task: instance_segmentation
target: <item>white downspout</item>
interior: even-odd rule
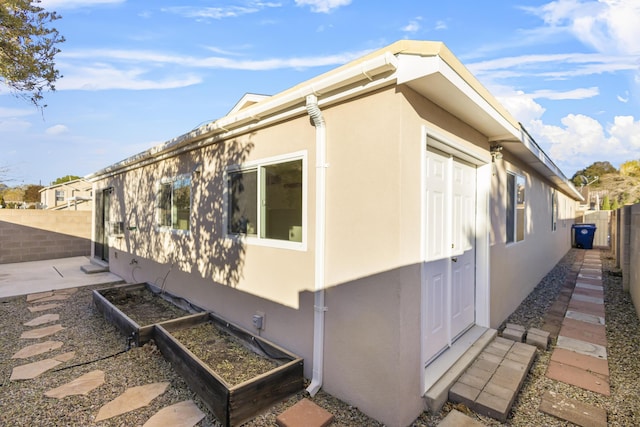
[[[313,122],[316,129],[316,210],[315,233],[315,265],[314,322],[312,381],[306,390],[313,397],[322,386],[323,378],[324,338],[325,304],[325,242],[326,238],[325,229],[326,207],[326,131],[324,119],[318,105],[318,101],[316,95],[307,95],[306,100],[306,109]]]

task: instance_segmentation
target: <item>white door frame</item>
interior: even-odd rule
[[[491,154],[453,135],[446,135],[442,132],[423,124],[421,131],[421,202],[420,246],[421,268],[421,294],[426,278],[426,228],[427,202],[426,198],[427,174],[426,164],[427,152],[427,145],[454,156],[470,163],[476,165],[476,259],[476,294],[475,307],[476,317],[475,324],[484,327],[489,327],[490,322],[489,273],[490,201],[491,179]],[[427,343],[424,338],[427,327],[427,313],[426,298],[422,294],[421,299],[421,319],[420,338],[421,342],[420,373],[422,393],[426,392],[423,373],[425,368],[427,349]]]

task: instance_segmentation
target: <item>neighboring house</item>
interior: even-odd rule
[[[88,176],[96,195],[93,257],[108,260],[111,271],[133,282],[151,282],[258,333],[305,358],[305,375],[311,379],[310,393],[322,388],[389,426],[409,425],[424,409],[423,395],[436,379],[434,359],[449,365],[455,361],[448,349],[454,342],[468,347],[485,328],[498,327],[571,247],[571,226],[580,194],[527,133],[442,43],[404,40],[391,45],[271,97],[245,96],[227,116]],[[254,314],[264,315],[263,330],[257,331],[251,320]]]
[[[93,208],[92,199],[92,184],[84,179],[78,179],[45,187],[40,190],[41,203],[44,209],[61,210],[90,210]]]

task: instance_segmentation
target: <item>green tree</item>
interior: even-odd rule
[[[601,177],[608,174],[618,173],[618,171],[610,162],[606,161],[598,161],[584,169],[577,171],[573,176],[571,180],[576,186],[580,187],[584,185],[583,178],[584,177],[589,181],[593,181],[597,177]],[[599,181],[595,181],[592,185],[598,187],[600,183]]]
[[[620,208],[619,203],[617,198],[614,198],[613,202],[611,206],[611,210],[616,210]]]
[[[608,195],[605,195],[602,202],[602,210],[611,210],[610,200]]]
[[[55,55],[60,52],[57,45],[64,42],[64,38],[49,24],[61,18],[56,12],[49,12],[38,6],[39,0],[1,0],[0,5],[0,82],[5,84],[18,96],[27,99],[39,108],[47,106],[41,104],[44,90],[55,91],[55,83],[61,76],[55,65]]]
[[[626,176],[636,177],[640,177],[640,160],[631,160],[621,164],[620,169],[620,174]]]
[[[75,180],[82,178],[80,176],[70,175],[66,175],[66,176],[58,178],[54,181],[53,181],[51,185],[56,185]]]
[[[39,190],[40,191],[44,187],[40,185],[29,185],[25,188],[24,197],[24,201],[28,203],[35,203],[40,202],[41,199]]]

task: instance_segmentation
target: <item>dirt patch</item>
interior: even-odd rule
[[[193,327],[172,332],[171,334],[203,362],[224,379],[229,384],[233,386],[267,372],[278,366],[278,362],[260,355],[247,348],[238,338],[230,334],[211,322],[207,322]]]
[[[101,291],[101,294],[121,311],[141,326],[149,325],[185,316],[191,314],[145,288],[137,289],[121,289],[115,288]]]

